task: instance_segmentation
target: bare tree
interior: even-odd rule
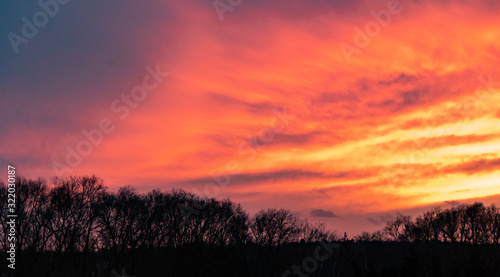
[[[404,215],[398,214],[396,218],[396,219],[388,221],[386,226],[384,230],[385,232],[389,237],[391,239],[395,241],[401,242],[402,241],[408,241],[409,239],[409,231],[412,227],[412,221],[410,216],[406,216]]]
[[[256,243],[260,245],[275,246],[294,241],[297,241],[300,230],[298,219],[297,217],[293,215],[291,211],[282,209],[268,209],[266,210],[262,210],[255,215],[251,222],[251,229]]]
[[[53,251],[54,255],[51,265],[51,271],[56,270],[60,272],[74,272],[79,275],[84,272],[89,252],[95,250],[98,246],[98,229],[99,225],[97,219],[99,214],[99,210],[102,206],[100,203],[105,192],[105,190],[102,180],[94,176],[90,177],[78,177],[58,178],[54,179],[55,185],[51,190],[49,195],[50,199],[50,203],[51,219],[48,227],[52,235],[48,245],[48,250]]]
[[[110,267],[109,270],[113,268],[122,268],[129,260],[125,257],[133,258],[133,251],[139,246],[141,239],[141,235],[147,231],[141,232],[142,227],[140,221],[144,212],[144,203],[140,196],[135,193],[135,189],[129,186],[127,187],[121,187],[117,194],[107,193],[103,195],[104,209],[99,213],[98,222],[100,227],[99,232],[99,243],[101,247],[109,251],[108,259]]]
[[[379,242],[384,241],[385,237],[385,233],[384,232],[379,230],[372,233],[366,232],[362,232],[362,234],[355,237],[355,241],[362,242],[370,242],[374,241],[375,242]]]
[[[443,222],[440,217],[441,209],[440,207],[436,207],[426,212],[422,215],[417,217],[415,225],[417,231],[418,229],[417,239],[421,240],[432,241],[439,241],[442,237]]]
[[[443,211],[437,215],[437,220],[442,221],[442,227],[443,240],[449,242],[457,242],[459,235],[460,215],[460,211],[454,208]]]
[[[309,223],[307,219],[306,219],[299,222],[300,226],[300,230],[299,239],[306,241],[304,242],[327,241],[333,241],[338,240],[338,236],[336,233],[326,229],[324,223],[319,223],[315,225]]]
[[[498,209],[493,203],[489,208],[487,212],[488,214],[487,218],[488,226],[488,235],[490,238],[490,243],[492,243],[498,245],[500,242],[500,209]]]

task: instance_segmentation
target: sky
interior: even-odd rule
[[[94,174],[102,178],[111,190],[130,184],[143,193],[157,188],[166,191],[177,187],[204,197],[228,198],[239,203],[251,214],[265,208],[285,208],[313,222],[327,222],[327,227],[351,234],[382,229],[386,221],[399,213],[416,215],[433,206],[449,207],[477,201],[500,204],[500,39],[500,1],[403,0],[399,1],[343,0],[285,0],[103,1],[48,0],[23,2],[4,0],[0,7],[0,164],[16,166],[17,174],[30,178]]]

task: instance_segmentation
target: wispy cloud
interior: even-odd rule
[[[331,218],[338,217],[331,211],[329,211],[321,209],[313,209],[312,211],[311,209],[310,216],[313,217],[318,217]]]
[[[250,210],[274,206],[300,210],[305,214],[318,207],[339,216],[330,220],[342,220],[342,214],[377,213],[471,199],[491,199],[499,188],[500,114],[498,110],[500,73],[496,65],[500,63],[499,1],[401,1],[405,8],[348,64],[339,48],[340,42],[353,40],[354,28],[364,29],[367,22],[375,20],[370,12],[388,8],[385,1],[362,0],[308,1],[245,1],[220,21],[211,1],[125,1],[119,2],[72,2],[17,54],[7,50],[0,53],[0,102],[6,103],[0,113],[0,160],[18,164],[19,172],[32,177],[53,175],[51,161],[64,159],[64,145],[75,145],[82,139],[81,130],[93,128],[109,110],[109,104],[142,80],[144,67],[161,61],[171,73],[168,84],[164,84],[124,121],[117,120],[117,131],[110,135],[71,174],[99,174],[112,187],[128,184],[166,188],[179,187],[194,189],[213,181],[211,174],[225,171],[228,161],[237,160],[242,166],[242,171],[231,175],[231,184],[221,189],[221,196],[230,196]],[[253,160],[249,162],[251,152],[262,145],[256,143],[263,128],[270,125],[274,107],[288,107],[295,117],[285,131],[277,132]],[[9,48],[6,33],[22,29],[21,17],[32,14],[37,3],[7,5],[1,43],[2,49]],[[492,81],[488,87],[483,84],[481,78]]]

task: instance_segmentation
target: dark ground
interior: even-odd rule
[[[89,255],[85,258],[86,270],[75,270],[84,262],[81,253],[64,257],[54,257],[49,253],[38,254],[18,253],[15,271],[7,270],[6,254],[1,255],[1,273],[10,276],[122,276],[207,276],[260,276],[337,276],[341,277],[356,276],[379,276],[387,277],[396,276],[455,277],[468,276],[495,277],[500,276],[500,246],[457,244],[435,242],[409,243],[383,242],[343,242],[341,243],[292,243],[276,248],[271,248],[248,244],[238,247],[209,247],[205,245],[189,245],[176,250],[170,249],[139,249],[135,251],[125,251],[120,260],[115,262],[112,269],[107,258],[109,253],[103,252]],[[50,263],[55,258],[58,263]]]

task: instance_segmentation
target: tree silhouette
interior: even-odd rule
[[[388,222],[384,230],[390,240],[397,241],[421,241],[458,242],[473,244],[499,244],[499,233],[500,211],[494,204],[487,208],[481,203],[475,203],[471,205],[461,205],[457,207],[443,210],[439,207],[434,208],[417,217],[414,223],[409,216],[400,215],[394,220]]]
[[[327,231],[323,223],[314,225],[295,216],[290,210],[280,209],[261,210],[250,219],[241,206],[228,199],[203,198],[181,190],[166,192],[156,190],[140,194],[131,186],[122,187],[115,192],[108,191],[100,177],[77,177],[55,178],[50,184],[44,179],[16,178],[17,249],[18,257],[16,276],[111,276],[120,269],[133,276],[280,276],[294,265],[311,266],[318,263],[317,276],[324,276],[326,269],[351,276],[468,276],[479,272],[483,276],[493,276],[500,271],[500,210],[495,206],[486,207],[481,202],[447,209],[435,208],[413,218],[400,214],[380,231],[355,236],[356,244],[349,240],[341,241],[335,232]],[[342,245],[336,253],[326,248],[329,259],[318,261],[312,259],[325,241],[335,241]],[[1,215],[6,219],[8,186],[0,181]],[[9,231],[7,220],[0,221],[0,235],[6,238]],[[0,243],[4,264],[8,243],[3,238]],[[382,259],[378,251],[386,251],[386,256],[396,253],[392,258]],[[353,249],[362,254],[362,259],[352,259]],[[412,247],[408,248],[400,242],[410,242]],[[5,265],[0,272],[7,273]],[[399,243],[386,244],[386,240]],[[392,259],[398,262],[389,264]]]
[[[338,235],[336,233],[326,229],[324,223],[320,223],[316,225],[309,223],[307,219],[299,222],[299,238],[307,243],[318,241],[335,241],[339,239]]]
[[[390,239],[400,242],[409,240],[409,230],[411,230],[413,226],[412,226],[411,222],[411,218],[412,217],[399,214],[394,220],[390,220],[387,224],[387,225],[384,230]]]
[[[253,235],[256,243],[260,245],[273,246],[277,246],[294,241],[297,241],[300,230],[299,221],[297,217],[293,215],[291,211],[283,209],[268,209],[259,211],[252,220],[250,224]]]

